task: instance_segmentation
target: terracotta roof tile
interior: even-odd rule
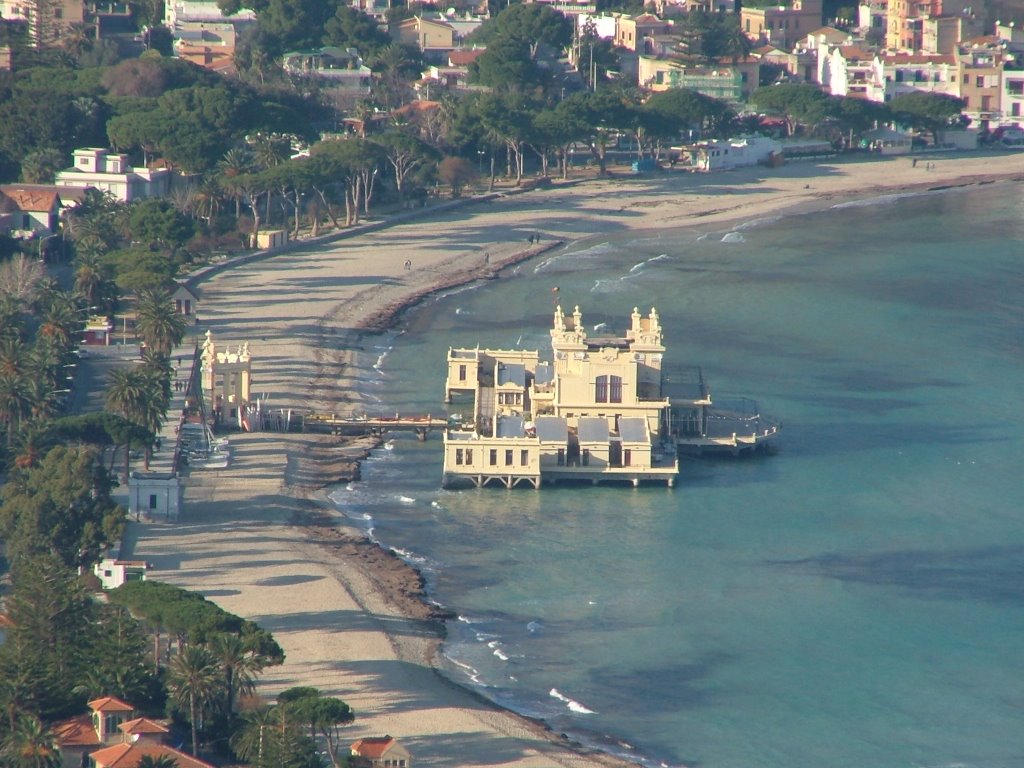
[[[94,711],[99,712],[130,712],[134,710],[133,706],[121,700],[114,697],[101,697],[88,702],[88,706]]]
[[[387,750],[396,743],[395,738],[388,736],[382,737],[369,737],[358,740],[351,745],[351,754],[371,759],[376,759],[382,757]]]
[[[141,741],[130,744],[119,744],[91,753],[90,757],[98,768],[135,768],[144,756],[149,756],[154,759],[164,756],[170,757],[176,762],[178,768],[213,768],[209,764],[182,752],[165,745]]]
[[[449,62],[453,66],[467,66],[484,52],[487,48],[477,48],[468,50],[462,49],[453,50],[448,53]]]
[[[84,714],[56,724],[53,729],[58,743],[61,747],[78,746],[92,746],[100,744],[98,736],[93,726],[91,714]]]
[[[908,54],[899,53],[895,54],[884,54],[880,57],[883,62],[889,64],[955,64],[955,59],[952,55],[938,54]]]
[[[0,187],[0,191],[22,211],[51,211],[55,205],[59,205],[59,194],[55,191],[44,191],[29,189],[13,185],[5,185]]]
[[[156,733],[165,734],[169,733],[169,729],[157,722],[144,717],[140,717],[123,723],[118,726],[120,730],[126,734],[151,734]]]

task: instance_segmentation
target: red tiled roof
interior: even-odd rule
[[[20,210],[29,212],[50,211],[59,203],[59,194],[55,191],[44,191],[28,189],[11,185],[0,186],[0,192],[14,203]]]
[[[395,738],[388,736],[382,737],[369,737],[358,740],[351,745],[351,750],[352,754],[366,758],[373,759],[381,758],[388,749],[396,743]]]
[[[165,756],[174,760],[179,768],[213,768],[210,764],[165,745],[140,741],[132,744],[119,744],[91,753],[90,757],[98,768],[135,768],[144,756],[149,756],[154,759]]]
[[[955,64],[955,59],[952,55],[938,54],[908,54],[899,53],[895,54],[883,54],[881,58],[884,63],[893,64]]]
[[[88,706],[95,712],[130,712],[134,710],[133,706],[121,700],[114,697],[102,697],[88,702]]]
[[[126,722],[119,725],[120,730],[126,734],[150,734],[157,733],[164,734],[169,733],[169,729],[161,724],[147,718],[141,717]]]
[[[474,61],[487,49],[485,48],[477,48],[467,50],[461,49],[453,50],[448,53],[449,63],[453,66],[465,66]]]
[[[851,45],[846,45],[844,46],[839,46],[838,49],[843,57],[845,59],[849,61],[858,60],[869,60],[873,59],[873,54],[865,51],[857,46]]]
[[[56,724],[53,729],[58,743],[61,747],[80,746],[92,746],[100,744],[98,736],[94,728],[91,715],[84,714]]]

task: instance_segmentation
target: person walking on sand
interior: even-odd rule
[[[412,264],[411,260],[406,260],[404,265],[404,269],[407,271],[411,270],[412,266]]]

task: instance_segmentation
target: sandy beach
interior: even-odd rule
[[[630,762],[583,748],[533,722],[502,710],[439,675],[433,667],[444,611],[423,603],[419,576],[396,557],[365,542],[326,501],[324,486],[358,474],[358,463],[371,441],[269,433],[232,435],[232,462],[227,469],[192,473],[186,480],[185,507],[179,523],[131,523],[131,554],[154,564],[150,577],[192,589],[273,632],[288,656],[284,665],[266,670],[257,690],[269,700],[286,687],[309,684],[349,702],[358,715],[347,736],[393,735],[410,749],[418,766],[616,766]],[[1024,179],[1024,153],[976,154],[960,156],[937,155],[913,167],[908,157],[798,163],[776,169],[754,168],[703,176],[680,171],[640,177],[577,180],[434,213],[372,232],[263,257],[213,273],[198,281],[200,322],[183,353],[209,328],[219,346],[248,342],[253,356],[254,392],[269,397],[270,407],[341,412],[366,409],[348,382],[376,361],[360,349],[362,331],[392,324],[401,310],[434,290],[477,279],[500,278],[501,268],[562,241],[656,228],[694,226],[721,231],[731,224],[796,211],[826,209],[842,201],[926,189]],[[439,400],[443,382],[432,382]]]

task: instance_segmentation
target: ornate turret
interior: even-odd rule
[[[586,349],[586,333],[582,319],[582,312],[577,304],[571,317],[567,319],[560,305],[555,310],[553,327],[551,331],[552,347],[556,352],[560,350],[581,350]]]
[[[662,342],[662,330],[659,317],[656,309],[652,307],[649,314],[646,318],[641,315],[635,306],[631,318],[631,327],[627,334],[627,338],[630,342],[631,349],[638,351],[665,352]]]

